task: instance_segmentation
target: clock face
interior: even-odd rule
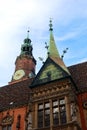
[[[24,70],[20,69],[22,70],[17,70],[14,75],[13,78],[14,80],[18,80],[22,78],[25,74]]]

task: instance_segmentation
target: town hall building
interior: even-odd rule
[[[21,51],[15,62],[15,69],[11,80],[8,84],[8,85],[0,87],[0,130],[87,130],[87,62],[85,62],[74,65],[67,67],[64,63],[63,59],[61,58],[57,48],[56,45],[53,33],[53,29],[52,20],[50,20],[49,29],[50,34],[49,39],[49,45],[47,46],[48,50],[47,57],[46,61],[45,61],[37,74],[35,69],[37,64],[36,60],[33,55],[33,48],[31,42],[31,40],[28,35],[28,37],[24,39],[24,43],[21,46]]]

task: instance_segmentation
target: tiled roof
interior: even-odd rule
[[[79,89],[87,88],[87,62],[84,62],[79,64],[73,65],[69,67],[68,68],[74,81]]]
[[[32,80],[26,79],[28,80],[25,80],[12,84],[7,85],[2,87],[0,87],[0,111],[5,110],[9,108],[9,109],[15,107],[23,106],[28,104],[29,102],[29,96],[30,92],[29,85],[31,84]],[[85,62],[83,63],[71,66],[68,67],[69,70],[73,79],[76,84],[77,87],[81,89],[81,88],[84,89],[82,88],[87,88],[87,62]]]
[[[29,100],[29,92],[30,94],[29,86],[31,82],[28,78],[27,80],[22,81],[12,84],[5,86],[0,88],[0,111],[4,110],[5,108],[5,110],[9,108],[9,109],[14,107],[18,107],[19,106],[28,104]]]

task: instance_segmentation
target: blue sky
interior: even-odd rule
[[[10,81],[15,69],[15,62],[16,58],[20,53],[21,44],[22,44],[24,39],[25,37],[26,39],[28,27],[30,31],[30,37],[32,41],[33,49],[33,54],[37,61],[36,73],[39,70],[42,64],[41,61],[39,61],[38,57],[42,57],[42,58],[46,59],[46,55],[45,42],[49,43],[49,22],[50,16],[53,20],[53,25],[54,31],[53,31],[55,39],[56,45],[61,56],[63,54],[62,53],[65,48],[69,48],[66,54],[65,53],[64,61],[67,67],[68,66],[69,66],[87,61],[87,0],[4,0],[2,1],[0,0],[0,86],[2,86],[7,85]]]

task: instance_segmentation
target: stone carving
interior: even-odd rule
[[[10,116],[8,111],[7,114],[2,120],[1,124],[4,125],[8,125],[13,123],[13,116]]]
[[[30,110],[27,114],[26,119],[26,130],[31,130],[32,128],[32,116]]]
[[[77,120],[76,111],[76,107],[75,103],[72,103],[71,106],[71,115],[72,121],[76,121]]]

